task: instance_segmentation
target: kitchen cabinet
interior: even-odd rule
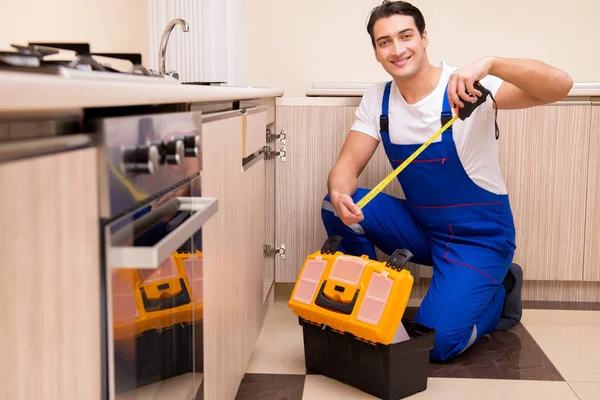
[[[276,243],[287,243],[285,259],[276,259],[276,282],[295,282],[305,259],[308,255],[320,249],[327,236],[321,220],[321,209],[322,201],[327,192],[327,177],[338,156],[347,134],[355,119],[356,105],[314,105],[278,106],[276,112],[277,130],[283,129],[288,132],[286,140],[287,154],[287,162],[277,164],[276,179],[277,190],[276,213]],[[359,178],[358,187],[372,188],[391,172],[391,168],[382,146],[379,146],[372,159]],[[430,273],[431,268],[410,263],[408,269],[416,276],[423,277]],[[385,193],[400,197],[405,197],[396,179],[384,189]],[[386,257],[382,252],[377,253],[382,257]]]
[[[295,282],[306,256],[320,248],[326,238],[326,234],[321,221],[321,202],[327,191],[327,175],[337,156],[338,149],[343,145],[344,133],[352,123],[355,107],[285,106],[278,106],[276,112],[276,122],[277,130],[285,129],[286,133],[286,162],[277,163],[276,184],[279,189],[276,195],[276,243],[286,243],[286,259],[276,259],[276,282]]]
[[[263,247],[267,234],[267,222],[265,161],[262,154],[244,163],[243,154],[246,150],[247,138],[266,134],[266,111],[260,108],[241,112],[237,110],[205,116],[202,127],[202,196],[219,197],[219,211],[203,228],[204,263],[205,339],[205,399],[234,399],[261,329],[267,306],[264,300],[264,288],[263,273],[265,266]]]
[[[498,124],[500,128],[499,149],[501,166],[511,201],[516,226],[517,244],[514,261],[522,265],[525,280],[553,280],[574,281],[583,280],[584,240],[585,231],[588,155],[591,109],[590,103],[570,105],[565,103],[521,110],[500,111]]]
[[[600,101],[592,103],[591,112],[591,127],[589,149],[586,157],[588,161],[587,194],[586,210],[585,231],[584,272],[584,280],[589,281],[600,281],[600,177]]]
[[[98,218],[97,149],[85,148],[0,164],[0,282],[0,302],[2,309],[0,316],[0,384],[3,399],[101,399],[101,342],[99,242]]]
[[[596,244],[600,239],[600,228],[590,221],[598,221],[600,216],[597,179],[600,175],[598,161],[588,158],[599,145],[597,132],[590,143],[590,118],[599,119],[598,106],[594,107],[593,116],[591,104],[562,102],[557,104],[523,110],[499,111],[500,137],[498,141],[501,166],[511,199],[516,225],[518,247],[514,260],[523,266],[526,280],[565,281],[600,280],[599,262],[600,256]],[[287,133],[287,162],[277,165],[276,242],[287,243],[285,260],[276,260],[276,282],[294,282],[307,255],[319,249],[326,237],[320,214],[322,198],[327,192],[327,176],[338,155],[344,140],[353,122],[359,101],[314,99],[314,104],[303,103],[276,106],[277,130],[285,129]],[[359,187],[372,188],[391,172],[391,168],[380,145],[373,158],[359,179]],[[409,268],[416,278],[431,278],[431,268],[410,264]],[[396,180],[383,191],[396,196],[404,197]],[[584,270],[584,243],[587,243]]]

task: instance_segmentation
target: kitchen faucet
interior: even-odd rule
[[[176,25],[181,25],[183,32],[189,32],[189,26],[187,22],[182,19],[178,18],[169,22],[162,35],[158,61],[159,67],[159,75],[168,75],[174,77],[175,79],[179,79],[179,74],[175,71],[166,72],[166,57],[167,46],[170,35],[172,31]]]

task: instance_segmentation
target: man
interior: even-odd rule
[[[495,118],[497,109],[518,109],[550,103],[564,98],[573,86],[569,74],[538,61],[522,59],[481,58],[457,70],[444,63],[430,65],[427,54],[428,41],[423,14],[407,2],[386,0],[371,12],[367,27],[377,60],[393,79],[373,86],[363,97],[354,122],[328,180],[329,193],[323,203],[322,217],[329,236],[338,235],[344,237],[339,250],[348,254],[376,257],[374,245],[389,255],[395,250],[405,248],[412,252],[414,263],[433,266],[433,276],[429,290],[414,321],[438,330],[430,358],[435,361],[445,361],[461,353],[483,335],[495,329],[506,330],[517,324],[521,317],[521,300],[522,270],[517,264],[511,264],[515,248],[515,229],[508,196],[499,165],[497,145],[498,131]],[[464,121],[459,119],[398,175],[406,200],[380,193],[361,210],[355,204],[370,190],[357,188],[357,179],[381,141],[393,168],[397,167],[428,139],[467,102],[475,102],[482,93],[474,87],[477,81],[492,94]]]

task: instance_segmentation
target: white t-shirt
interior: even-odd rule
[[[452,124],[453,137],[459,157],[464,169],[472,181],[484,189],[496,194],[506,194],[507,192],[500,168],[498,154],[498,142],[495,136],[495,112],[492,99],[488,95],[486,102],[477,107],[470,117],[463,121],[459,119]],[[441,128],[441,115],[443,98],[450,75],[456,69],[443,62],[437,65],[443,68],[439,84],[433,92],[415,104],[408,105],[396,86],[392,81],[389,104],[389,121],[390,141],[395,144],[423,144]],[[359,131],[380,140],[379,121],[382,110],[383,95],[386,82],[381,82],[370,88],[364,95],[356,112],[356,118],[351,130]],[[495,96],[503,81],[495,76],[488,75],[479,82]],[[440,141],[443,135],[435,140]]]

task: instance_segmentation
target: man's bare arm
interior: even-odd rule
[[[366,134],[355,131],[350,131],[341,150],[340,154],[328,177],[328,188],[332,204],[339,216],[345,224],[357,223],[363,219],[361,210],[352,202],[351,195],[356,191],[358,184],[358,178],[374,153],[379,143],[378,140]]]
[[[498,109],[521,109],[555,102],[563,99],[567,96],[573,85],[572,79],[566,72],[536,60],[493,58],[490,74],[499,77],[504,81],[495,97]]]
[[[476,100],[466,92],[481,96],[481,92],[474,88],[474,83],[488,75],[495,75],[504,81],[495,97],[498,109],[521,109],[551,103],[562,99],[567,96],[573,85],[572,79],[566,72],[539,61],[528,59],[509,59],[493,57],[484,57],[452,73],[448,87],[449,98],[452,108],[456,105],[463,107],[465,102]]]

